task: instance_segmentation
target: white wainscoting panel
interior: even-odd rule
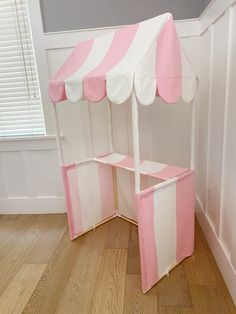
[[[0,157],[0,214],[7,213],[42,213],[65,212],[64,194],[57,153],[55,143],[55,139],[45,139],[40,139],[39,140],[31,139],[17,141],[1,142]]]
[[[236,91],[235,85],[236,75],[236,63],[235,59],[236,51],[236,1],[230,0],[225,1],[215,0],[208,7],[200,19],[201,34],[200,39],[200,62],[201,66],[200,79],[200,98],[197,107],[197,167],[196,171],[197,179],[197,190],[198,218],[220,269],[236,305],[236,230],[235,226],[236,218],[236,195],[235,191],[236,181],[236,143],[235,139],[236,129],[236,111],[235,107]]]

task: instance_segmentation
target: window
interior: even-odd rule
[[[0,3],[0,137],[35,135],[45,134],[45,128],[38,80],[32,40],[26,0],[1,0]]]

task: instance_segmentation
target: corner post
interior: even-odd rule
[[[133,144],[133,151],[135,170],[135,192],[136,194],[140,192],[140,159],[139,140],[139,135],[138,116],[138,105],[135,93],[133,90],[131,99],[132,103],[132,124]]]
[[[114,150],[113,145],[113,138],[112,123],[112,104],[110,100],[108,98],[108,113],[109,129],[109,145],[110,153],[113,153]]]
[[[64,164],[64,159],[62,145],[61,146],[60,132],[58,118],[57,112],[56,105],[55,103],[52,103],[52,108],[53,108],[52,112],[53,114],[53,118],[56,134],[56,141],[58,153],[60,165],[62,167]]]
[[[196,137],[196,103],[197,99],[198,85],[198,78],[196,78],[197,82],[196,83],[196,90],[195,95],[192,101],[192,110],[191,127],[191,158],[190,167],[193,171],[195,168],[195,155]]]

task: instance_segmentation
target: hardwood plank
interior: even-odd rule
[[[188,307],[192,307],[192,303],[191,299],[188,285],[184,270],[184,268],[182,264],[180,264],[177,266],[170,272],[169,276],[165,276],[162,280],[158,282],[157,287],[157,294],[158,304],[160,305],[177,306]]]
[[[0,291],[5,299],[3,307],[9,306],[6,313],[11,313],[15,305],[17,313],[75,313],[81,314],[92,313],[126,313],[199,314],[223,313],[235,314],[236,310],[223,279],[198,223],[196,223],[196,244],[194,256],[187,259],[170,272],[170,276],[163,279],[145,295],[141,293],[141,285],[137,227],[119,219],[107,223],[74,241],[70,241],[68,233],[66,218],[60,215],[17,215],[0,217]],[[38,279],[38,283],[32,283],[35,275],[34,271],[24,271],[25,264],[48,264]],[[17,275],[23,274],[25,289],[18,282]],[[21,306],[19,312],[17,306]],[[4,312],[0,308],[0,313]]]
[[[66,283],[75,261],[80,251],[82,244],[84,240],[84,235],[73,241],[70,240],[68,230],[64,235],[59,243],[57,248],[55,252],[49,262],[47,266],[23,312],[24,313],[55,313],[59,303]]]
[[[125,288],[125,284],[127,265],[127,249],[105,249],[103,254],[101,266],[99,271],[94,290],[90,309],[90,313],[108,314],[113,313],[120,314],[118,313],[123,313],[124,298]]]
[[[194,254],[190,257],[184,260],[183,263],[186,276],[187,280],[189,284],[210,285],[217,285],[217,280],[209,259],[205,251],[205,249],[198,232],[195,232],[195,245]]]
[[[159,306],[158,309],[158,313],[161,314],[194,314],[194,312],[193,308],[189,307],[190,308],[182,307],[166,306]],[[207,313],[210,314],[212,313]],[[203,312],[202,314],[204,314]]]
[[[4,219],[0,221],[0,258],[4,257],[13,245],[15,245],[16,239],[19,239],[26,231],[29,227],[31,221],[33,222],[34,219],[33,215],[13,215],[14,217],[15,218],[11,217],[11,219],[4,218]],[[7,216],[11,216],[9,215],[4,215]]]
[[[197,220],[196,218],[195,221],[195,239],[196,237],[196,236],[200,239],[204,247],[204,248],[209,249],[209,246],[205,237],[202,230],[200,225],[198,221]]]
[[[78,256],[75,261],[74,266],[67,281],[57,312],[60,313],[82,313],[84,314],[89,312],[89,308],[91,304],[92,296],[96,280],[98,274],[99,268],[102,262],[102,253],[105,245],[108,227],[108,224],[105,224],[86,234],[83,244],[81,248]]]
[[[230,312],[229,308],[220,290],[217,286],[195,285],[190,285],[190,291],[192,299],[194,312],[196,314],[229,314]]]
[[[222,276],[214,258],[212,253],[209,248],[209,250],[206,250],[206,254],[208,255],[212,267],[217,279],[218,286],[228,305],[230,314],[236,314],[236,308],[234,304],[231,296],[229,292]]]
[[[67,218],[65,214],[60,214],[56,215],[48,226],[48,230],[43,235],[35,246],[32,251],[26,259],[25,263],[34,263],[47,264],[56,249],[58,244],[62,237],[65,233],[67,229]]]
[[[35,215],[33,222],[31,223],[21,237],[15,238],[14,243],[10,249],[5,256],[1,258],[0,263],[0,295],[2,295],[8,285],[20,268],[28,255],[32,250],[35,245],[47,228],[47,226],[54,217],[51,215]]]
[[[114,219],[110,221],[106,245],[105,248],[109,249],[110,248],[128,248],[129,244],[129,233],[130,223],[120,218],[114,218]]]
[[[3,294],[0,298],[0,308],[1,314],[21,313],[25,306],[28,300],[39,280],[47,264],[23,264],[12,281]]]
[[[127,274],[134,274],[139,275],[141,274],[140,263],[139,247],[138,230],[137,226],[131,225],[130,226],[129,244],[128,255],[127,270]]]
[[[236,308],[234,304],[224,280],[221,274],[213,255],[210,249],[202,230],[200,224],[199,224],[196,219],[196,223],[198,235],[200,238],[202,242],[205,249],[205,252],[208,257],[217,280],[217,285],[219,286],[220,290],[224,297],[227,303],[231,314],[236,314]]]
[[[134,275],[129,274],[126,278],[126,287],[125,291],[124,308],[124,314],[137,313],[153,314],[158,312],[157,301],[156,290],[156,286],[154,287],[149,291],[145,294],[144,295],[141,289],[141,276],[132,274]]]
[[[18,214],[8,214],[10,215],[6,214],[0,214],[0,226],[3,221],[8,221],[8,222],[13,220],[13,221],[19,218],[20,215]]]

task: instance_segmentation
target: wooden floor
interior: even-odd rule
[[[70,241],[67,228],[66,215],[10,215],[0,216],[0,313],[46,313],[75,313],[79,314],[94,313],[104,314],[109,313],[144,313],[211,314],[236,313],[234,305],[199,226],[196,224],[196,237],[195,254],[180,264],[171,272],[169,277],[163,279],[144,296],[141,291],[137,228],[125,221],[117,218],[74,241]]]

